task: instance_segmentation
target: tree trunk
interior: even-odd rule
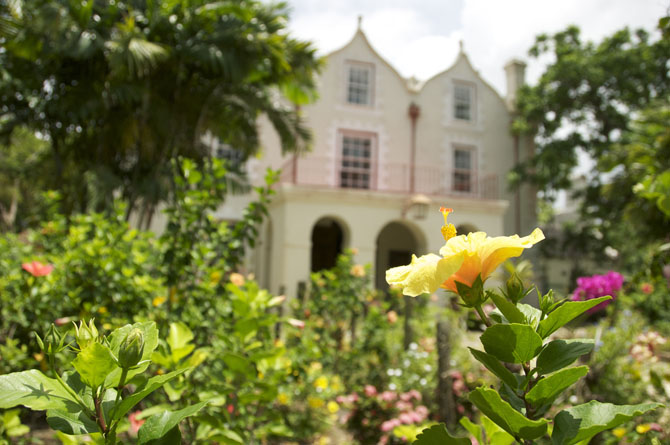
[[[437,396],[438,410],[438,416],[439,420],[444,422],[450,427],[456,425],[456,410],[452,387],[452,379],[449,375],[451,346],[450,343],[450,331],[451,327],[449,321],[443,320],[437,321],[437,340],[438,362],[438,392]]]

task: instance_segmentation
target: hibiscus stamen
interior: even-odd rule
[[[448,215],[453,212],[453,208],[440,207],[440,211],[443,215],[445,223],[441,228],[441,232],[446,242],[457,235],[455,226],[447,221]]]

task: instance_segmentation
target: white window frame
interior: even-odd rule
[[[376,159],[377,147],[377,136],[375,133],[351,130],[340,130],[338,135],[337,182],[339,188],[366,190],[371,190],[376,188],[376,177],[377,163]],[[368,141],[367,151],[369,156],[364,156],[362,151],[366,147],[344,146],[350,144],[355,144],[362,141]]]
[[[453,192],[467,194],[475,194],[477,191],[477,152],[476,147],[467,145],[454,145],[452,151],[452,160],[453,164],[452,173],[452,186],[451,188]],[[469,157],[469,167],[462,167],[457,165],[457,152],[468,153]],[[467,183],[467,186],[462,185]]]
[[[453,118],[458,121],[474,123],[476,115],[476,87],[474,83],[461,81],[454,81],[453,86]],[[467,96],[464,96],[459,93],[467,92]],[[461,110],[465,110],[465,113],[461,114]]]
[[[366,107],[373,107],[374,96],[375,74],[374,64],[370,63],[354,61],[347,61],[345,64],[345,102],[350,105]],[[360,78],[352,79],[354,72],[362,73],[366,73],[366,79],[364,83]]]

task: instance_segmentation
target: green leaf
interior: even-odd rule
[[[489,440],[489,445],[510,445],[515,443],[515,439],[510,434],[503,430],[496,424],[487,417],[482,415],[480,417],[480,421]]]
[[[0,376],[0,409],[4,409],[22,405],[34,410],[58,409],[63,410],[78,409],[79,405],[75,399],[71,396],[57,380],[46,377],[44,374],[37,370],[29,370]]]
[[[535,329],[540,321],[542,315],[542,311],[528,304],[522,303],[518,303],[517,307],[524,315],[526,319],[525,323],[531,325]]]
[[[253,364],[245,357],[239,354],[231,353],[225,353],[222,358],[227,367],[234,371],[235,371],[247,376],[255,376],[256,374]]]
[[[47,410],[47,422],[51,428],[69,435],[91,434],[100,432],[98,426],[94,420],[90,418],[82,411],[70,412],[59,410]]]
[[[174,412],[168,411],[159,414],[155,414],[147,419],[138,432],[138,444],[145,444],[161,438],[169,433],[176,427],[178,431],[178,425],[183,419],[196,413],[208,403],[206,402],[201,402],[196,404]],[[165,443],[173,443],[171,442],[162,442]]]
[[[543,339],[547,337],[564,325],[588,310],[604,301],[611,299],[613,297],[607,296],[583,301],[572,301],[566,302],[550,313],[548,315],[545,319],[540,322],[537,331],[538,333]]]
[[[567,445],[574,444],[591,438],[598,433],[617,427],[634,417],[664,405],[657,403],[649,403],[634,405],[616,405],[592,401],[585,404],[574,406],[558,413],[554,420],[554,427],[552,435],[552,444],[557,445]]]
[[[171,380],[187,371],[189,369],[185,368],[162,375],[155,376],[147,380],[146,384],[138,389],[133,393],[123,399],[119,404],[115,412],[112,420],[116,420],[122,418],[128,412],[138,403],[151,393]]]
[[[72,362],[73,367],[76,369],[84,383],[92,388],[96,388],[103,384],[108,375],[118,367],[110,349],[108,347],[98,343],[92,343],[79,352],[77,356]]]
[[[476,439],[478,443],[482,444],[484,443],[483,436],[483,431],[482,426],[475,424],[467,417],[463,416],[459,421],[460,424]]]
[[[555,340],[548,343],[539,355],[536,364],[538,372],[542,375],[551,373],[563,368],[573,363],[580,356],[590,353],[594,346],[594,340],[590,339],[575,339],[573,340]]]
[[[494,390],[483,387],[471,391],[468,395],[468,399],[484,414],[504,430],[516,438],[521,438],[529,440],[533,440],[546,435],[548,420],[544,419],[534,420],[530,420],[510,406],[510,404],[501,399],[498,393]]]
[[[522,324],[526,323],[526,318],[524,314],[518,309],[516,305],[508,301],[508,300],[494,292],[490,291],[485,292],[489,298],[493,301],[496,306],[510,323],[517,323]]]
[[[194,337],[192,332],[187,325],[182,322],[175,323],[171,323],[169,328],[169,332],[167,342],[170,347],[172,351],[178,350],[187,346],[192,341]]]
[[[552,403],[559,394],[588,373],[588,366],[581,366],[572,368],[564,369],[540,380],[536,384],[526,395],[525,400],[537,407],[541,407],[547,404]]]
[[[497,358],[485,352],[469,348],[472,355],[489,370],[509,386],[514,389],[517,389],[518,385],[513,373],[506,368]]]
[[[487,352],[502,361],[513,363],[524,363],[529,361],[535,357],[540,351],[542,347],[542,340],[532,327],[528,325],[512,323],[513,324],[497,324],[490,327],[481,335],[480,340]]]
[[[416,440],[412,445],[470,445],[471,443],[470,439],[455,437],[450,434],[444,424],[438,424],[426,429],[425,429],[418,435]]]

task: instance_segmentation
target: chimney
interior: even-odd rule
[[[516,59],[511,59],[504,67],[506,73],[507,87],[507,94],[505,100],[509,110],[514,111],[516,107],[517,90],[525,83],[525,75],[526,65],[523,61]]]

